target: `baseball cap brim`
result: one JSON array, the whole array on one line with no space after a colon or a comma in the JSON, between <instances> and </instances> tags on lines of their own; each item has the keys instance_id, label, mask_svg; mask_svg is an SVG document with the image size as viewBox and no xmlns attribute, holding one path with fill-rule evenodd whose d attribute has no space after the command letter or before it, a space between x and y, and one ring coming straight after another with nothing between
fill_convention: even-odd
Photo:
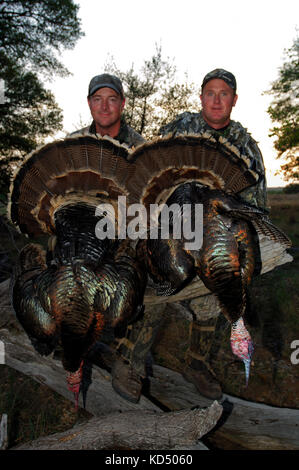
<instances>
[{"instance_id":1,"label":"baseball cap brim","mask_svg":"<svg viewBox=\"0 0 299 470\"><path fill-rule=\"evenodd\" d=\"M103 83L101 84L95 85L90 91L89 96L93 95L97 90L103 88L107 87L112 89L116 92L123 98L122 94L119 91L115 86L109 83Z\"/></svg>"}]
</instances>

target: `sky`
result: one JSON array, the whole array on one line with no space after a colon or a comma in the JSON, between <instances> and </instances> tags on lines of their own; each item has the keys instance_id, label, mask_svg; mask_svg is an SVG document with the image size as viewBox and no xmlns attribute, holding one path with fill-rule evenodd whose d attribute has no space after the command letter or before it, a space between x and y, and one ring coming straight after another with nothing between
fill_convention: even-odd
<instances>
[{"instance_id":1,"label":"sky","mask_svg":"<svg viewBox=\"0 0 299 470\"><path fill-rule=\"evenodd\" d=\"M155 52L155 44L161 45L163 57L174 61L178 71L177 79L183 81L186 72L190 81L200 85L205 74L218 67L231 71L236 76L237 84L238 101L231 115L232 119L239 121L246 127L258 143L264 158L268 187L281 186L286 184L282 177L274 175L284 161L275 159L277 153L273 147L273 139L268 136L269 130L273 125L266 111L273 97L264 94L278 76L278 71L285 58L284 50L291 47L299 29L299 0L215 0L203 2L199 0L115 0L111 3L100 0L74 0L80 5L79 16L85 36L78 41L74 49L62 52L60 59L72 74L65 78L57 78L48 84L64 114L64 132L70 132L85 125L91 121L86 98L88 85L92 77L101 73L109 56L113 56L117 67L125 72L133 65L138 72L145 59L150 59Z\"/></svg>"}]
</instances>

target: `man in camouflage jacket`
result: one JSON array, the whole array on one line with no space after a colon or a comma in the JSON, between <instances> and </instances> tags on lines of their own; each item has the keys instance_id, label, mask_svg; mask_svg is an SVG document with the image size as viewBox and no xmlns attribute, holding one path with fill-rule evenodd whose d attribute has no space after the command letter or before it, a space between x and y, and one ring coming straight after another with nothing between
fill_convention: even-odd
<instances>
[{"instance_id":1,"label":"man in camouflage jacket","mask_svg":"<svg viewBox=\"0 0 299 470\"><path fill-rule=\"evenodd\" d=\"M68 136L87 135L91 134L94 135L109 136L130 148L133 148L145 142L144 138L126 123L122 113L125 105L125 98L122 83L118 77L105 73L92 78L89 85L87 100L93 120L91 124L72 133ZM142 383L140 377L135 368L133 368L124 361L119 354L114 354L114 349L100 343L99 348L100 358L96 350L93 359L106 368L112 368L112 382L113 386L117 392L124 396L123 389L128 390L125 398L135 401L139 399ZM140 329L140 323L135 328L138 332ZM119 348L123 344L113 345ZM127 335L131 332L129 328Z\"/></svg>"},{"instance_id":2,"label":"man in camouflage jacket","mask_svg":"<svg viewBox=\"0 0 299 470\"><path fill-rule=\"evenodd\" d=\"M122 83L118 77L105 73L92 78L89 85L87 100L93 119L91 125L75 131L69 135L71 136L91 134L95 135L99 134L103 136L107 135L124 144L131 148L135 147L145 142L144 138L126 123L122 113L125 105L125 98Z\"/></svg>"},{"instance_id":3,"label":"man in camouflage jacket","mask_svg":"<svg viewBox=\"0 0 299 470\"><path fill-rule=\"evenodd\" d=\"M250 158L251 168L259 174L259 179L256 185L240 193L240 196L250 203L258 207L266 208L266 185L264 164L262 155L256 142L243 126L239 123L230 119L230 114L237 101L236 86L236 81L234 75L222 69L215 69L203 78L201 99L202 105L202 111L198 113L185 112L179 115L170 123L164 126L160 129L160 133L164 136L168 134L176 135L183 134L195 134L205 132L216 136L220 134L239 149L242 154ZM223 104L224 99L230 101Z\"/></svg>"},{"instance_id":4,"label":"man in camouflage jacket","mask_svg":"<svg viewBox=\"0 0 299 470\"><path fill-rule=\"evenodd\" d=\"M236 80L233 74L223 69L215 69L204 77L201 97L202 111L198 113L185 112L179 115L170 123L162 127L160 131L161 135L195 134L205 132L214 135L220 134L239 149L242 154L250 158L251 168L259 174L259 179L255 185L241 192L240 196L247 202L261 208L266 209L266 189L265 170L262 155L256 142L241 124L230 119L232 108L237 103ZM211 295L203 299L195 299L188 305L194 319L190 326L189 347L186 353L186 366L183 374L186 379L194 384L201 394L212 399L220 399L222 394L221 388L209 364L209 355L214 336L216 323L220 311L215 296ZM133 326L120 349L122 356L129 362L128 370L137 371L140 376L144 377L145 363L147 355L162 324L163 318L160 306L146 310L140 326ZM129 387L129 381L122 383L122 396L133 401L137 401L141 391L141 383L134 382L134 387ZM171 303L166 307L171 310ZM196 306L191 309L191 304Z\"/></svg>"},{"instance_id":5,"label":"man in camouflage jacket","mask_svg":"<svg viewBox=\"0 0 299 470\"><path fill-rule=\"evenodd\" d=\"M233 74L223 69L214 69L203 78L201 98L202 109L200 113L192 113L186 112L178 116L175 120L161 128L161 135L195 134L205 132L214 136L221 135L238 148L241 153L250 159L250 168L256 171L259 175L259 179L255 185L243 191L239 194L245 201L266 210L266 182L263 158L256 142L241 124L230 119L231 112L237 101L236 80ZM186 362L187 366L183 374L188 381L192 382L203 395L216 399L221 396L221 388L209 364L209 354L213 341L217 317L215 313L218 308L211 309L210 314L208 309L203 313L199 307L191 312L195 319L191 324L189 342L189 348L186 354Z\"/></svg>"}]
</instances>

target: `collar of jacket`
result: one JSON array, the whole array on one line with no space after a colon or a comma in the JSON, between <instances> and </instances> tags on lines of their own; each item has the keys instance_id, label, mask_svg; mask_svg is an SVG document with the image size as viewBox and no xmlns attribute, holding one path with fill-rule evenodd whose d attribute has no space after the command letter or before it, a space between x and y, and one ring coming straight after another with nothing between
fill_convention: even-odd
<instances>
[{"instance_id":1,"label":"collar of jacket","mask_svg":"<svg viewBox=\"0 0 299 470\"><path fill-rule=\"evenodd\" d=\"M113 137L113 138L121 143L125 143L127 142L128 134L128 127L124 118L122 116L121 118L121 123L119 131L117 135L118 136ZM96 134L96 128L95 121L93 120L89 128L89 133L94 134Z\"/></svg>"}]
</instances>

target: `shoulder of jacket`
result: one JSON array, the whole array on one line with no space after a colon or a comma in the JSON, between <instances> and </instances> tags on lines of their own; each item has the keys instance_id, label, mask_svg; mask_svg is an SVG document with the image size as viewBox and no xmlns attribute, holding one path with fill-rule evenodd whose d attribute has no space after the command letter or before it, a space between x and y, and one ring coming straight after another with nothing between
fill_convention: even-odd
<instances>
[{"instance_id":1,"label":"shoulder of jacket","mask_svg":"<svg viewBox=\"0 0 299 470\"><path fill-rule=\"evenodd\" d=\"M131 127L128 124L127 126L128 132L135 137L144 142L145 142L145 140L143 136L136 131Z\"/></svg>"},{"instance_id":2,"label":"shoulder of jacket","mask_svg":"<svg viewBox=\"0 0 299 470\"><path fill-rule=\"evenodd\" d=\"M90 125L85 127L72 132L66 135L68 136L65 137L71 137L79 135L88 135L86 134L95 135L90 132Z\"/></svg>"},{"instance_id":3,"label":"shoulder of jacket","mask_svg":"<svg viewBox=\"0 0 299 470\"><path fill-rule=\"evenodd\" d=\"M178 132L182 131L190 126L194 122L198 121L200 117L200 113L189 112L187 111L177 115L172 121L162 126L159 130L159 134L163 136L173 132Z\"/></svg>"},{"instance_id":4,"label":"shoulder of jacket","mask_svg":"<svg viewBox=\"0 0 299 470\"><path fill-rule=\"evenodd\" d=\"M254 155L259 155L261 159L261 152L259 148L258 143L252 136L245 127L243 127L241 123L233 120L230 123L230 129L228 137L227 135L228 140L232 140L236 145L242 147L244 153Z\"/></svg>"}]
</instances>

